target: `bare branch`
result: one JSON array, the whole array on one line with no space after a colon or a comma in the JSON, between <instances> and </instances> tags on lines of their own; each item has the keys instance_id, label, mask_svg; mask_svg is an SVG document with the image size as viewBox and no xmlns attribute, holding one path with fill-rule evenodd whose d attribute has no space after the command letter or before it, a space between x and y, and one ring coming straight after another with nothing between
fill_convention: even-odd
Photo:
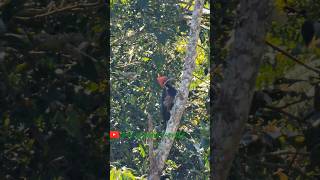
<instances>
[{"instance_id":1,"label":"bare branch","mask_svg":"<svg viewBox=\"0 0 320 180\"><path fill-rule=\"evenodd\" d=\"M192 78L192 74L195 67L196 49L199 36L201 19L204 0L196 0L195 3L194 9L190 26L189 40L186 53L187 52L186 56L184 60L184 68L182 74L182 78L179 90L175 98L174 105L172 109L170 115L171 113L170 119L168 122L165 134L160 143L156 151L156 155L157 167L154 167L154 169L150 169L150 173L148 179L151 180L155 180L159 179L159 175L164 166L164 163L168 156L173 143L175 138L170 135L175 135L179 125L183 113L185 109L185 105L186 105L189 93L189 88Z\"/></svg>"},{"instance_id":2,"label":"bare branch","mask_svg":"<svg viewBox=\"0 0 320 180\"><path fill-rule=\"evenodd\" d=\"M101 5L102 5L102 1L97 1L99 2L91 3L82 3L80 4L78 3L66 5L65 7L57 8L56 8L53 10L52 11L49 6L48 10L46 10L47 12L28 17L15 16L14 18L21 20L30 20L32 19L45 17L47 16L56 14L67 11L71 11L82 10L84 8L95 7Z\"/></svg>"},{"instance_id":3,"label":"bare branch","mask_svg":"<svg viewBox=\"0 0 320 180\"><path fill-rule=\"evenodd\" d=\"M212 137L211 142L212 147L211 154L212 159L211 164L212 169L211 173L212 179L216 179L223 180L227 179L230 168L236 152L237 152L244 128L247 121L253 95L255 87L255 83L265 46L264 39L270 20L270 15L271 9L269 0L240 0L236 23L234 41L227 60L227 64L223 76L223 78L216 101L211 112L214 112L211 128Z\"/></svg>"},{"instance_id":4,"label":"bare branch","mask_svg":"<svg viewBox=\"0 0 320 180\"><path fill-rule=\"evenodd\" d=\"M267 41L264 42L275 50L279 51L280 52L284 55L291 59L297 63L310 70L316 72L314 73L320 74L320 71L317 69L311 67L299 60L298 59L287 52L278 47Z\"/></svg>"}]
</instances>

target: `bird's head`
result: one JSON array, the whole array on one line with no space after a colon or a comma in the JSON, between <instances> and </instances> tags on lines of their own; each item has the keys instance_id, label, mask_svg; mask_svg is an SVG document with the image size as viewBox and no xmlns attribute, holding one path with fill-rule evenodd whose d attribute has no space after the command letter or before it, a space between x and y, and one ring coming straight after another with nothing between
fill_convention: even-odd
<instances>
[{"instance_id":1,"label":"bird's head","mask_svg":"<svg viewBox=\"0 0 320 180\"><path fill-rule=\"evenodd\" d=\"M170 78L170 79L166 76L162 76L158 75L157 80L158 83L161 87L162 89L169 81L173 80Z\"/></svg>"}]
</instances>

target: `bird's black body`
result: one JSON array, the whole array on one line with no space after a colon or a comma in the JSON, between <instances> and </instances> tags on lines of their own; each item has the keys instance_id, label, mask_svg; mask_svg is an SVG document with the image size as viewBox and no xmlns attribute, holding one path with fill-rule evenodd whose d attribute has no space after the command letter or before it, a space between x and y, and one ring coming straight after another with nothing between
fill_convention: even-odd
<instances>
[{"instance_id":1,"label":"bird's black body","mask_svg":"<svg viewBox=\"0 0 320 180\"><path fill-rule=\"evenodd\" d=\"M162 114L164 127L166 127L166 125L168 121L170 118L170 111L172 108L174 103L174 99L177 93L176 89L171 85L168 83L167 82L163 88L163 90L161 100L161 112Z\"/></svg>"}]
</instances>

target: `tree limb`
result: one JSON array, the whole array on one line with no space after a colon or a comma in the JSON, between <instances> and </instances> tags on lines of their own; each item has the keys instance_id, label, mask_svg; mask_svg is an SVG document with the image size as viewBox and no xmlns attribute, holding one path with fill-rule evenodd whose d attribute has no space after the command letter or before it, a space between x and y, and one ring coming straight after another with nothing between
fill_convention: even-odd
<instances>
[{"instance_id":1,"label":"tree limb","mask_svg":"<svg viewBox=\"0 0 320 180\"><path fill-rule=\"evenodd\" d=\"M244 128L247 121L255 86L255 82L262 59L265 47L264 42L264 38L269 24L271 11L269 0L240 0L240 4L237 16L234 40L230 53L226 62L228 63L224 72L224 78L219 90L219 94L211 112L214 112L211 127L211 133L212 135L211 142L212 147L211 154L212 159L211 164L211 179L223 180L227 179L230 168L235 155L238 149Z\"/></svg>"},{"instance_id":2,"label":"tree limb","mask_svg":"<svg viewBox=\"0 0 320 180\"><path fill-rule=\"evenodd\" d=\"M196 0L195 3L194 9L190 26L189 38L189 42L187 48L187 52L186 56L184 60L184 65L180 87L177 94L175 98L174 105L171 111L171 115L169 120L167 124L165 135L162 139L156 151L155 150L156 165L157 165L154 169L150 169L150 173L148 179L151 180L159 180L159 175L164 166L165 161L169 154L171 148L174 141L174 137L167 135L175 135L179 125L183 113L185 109L185 105L186 105L189 93L189 86L191 82L192 78L192 74L195 68L196 48L199 37L201 19L202 11L204 0Z\"/></svg>"},{"instance_id":3,"label":"tree limb","mask_svg":"<svg viewBox=\"0 0 320 180\"><path fill-rule=\"evenodd\" d=\"M66 12L70 11L81 10L84 8L96 7L103 4L102 0L97 2L91 3L76 3L63 6L65 7L56 8L52 10L50 8L45 10L48 11L41 14L38 14L33 16L27 17L15 16L14 18L21 20L30 20L32 19L45 17L50 15L54 15L62 12Z\"/></svg>"},{"instance_id":4,"label":"tree limb","mask_svg":"<svg viewBox=\"0 0 320 180\"><path fill-rule=\"evenodd\" d=\"M287 52L278 47L267 41L265 41L266 44L271 47L275 50L279 51L281 53L286 56L300 65L301 65L306 68L318 74L320 74L320 71L319 70L307 65L307 64L304 63L299 60L298 59Z\"/></svg>"}]
</instances>

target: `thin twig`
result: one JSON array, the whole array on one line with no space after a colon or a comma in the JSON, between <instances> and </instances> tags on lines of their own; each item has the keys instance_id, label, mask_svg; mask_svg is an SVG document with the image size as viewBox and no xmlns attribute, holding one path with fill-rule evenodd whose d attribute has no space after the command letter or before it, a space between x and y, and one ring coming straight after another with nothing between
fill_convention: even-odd
<instances>
[{"instance_id":1,"label":"thin twig","mask_svg":"<svg viewBox=\"0 0 320 180\"><path fill-rule=\"evenodd\" d=\"M69 46L76 52L82 55L83 55L83 56L88 58L94 62L98 62L98 60L97 59L82 51L76 47L70 44L67 45Z\"/></svg>"},{"instance_id":2,"label":"thin twig","mask_svg":"<svg viewBox=\"0 0 320 180\"><path fill-rule=\"evenodd\" d=\"M197 46L201 48L207 53L208 53L210 52L201 45L199 43Z\"/></svg>"},{"instance_id":3,"label":"thin twig","mask_svg":"<svg viewBox=\"0 0 320 180\"><path fill-rule=\"evenodd\" d=\"M295 161L298 156L298 150L294 155L289 164L287 168L286 167L286 171L290 171L293 166L294 161Z\"/></svg>"},{"instance_id":4,"label":"thin twig","mask_svg":"<svg viewBox=\"0 0 320 180\"><path fill-rule=\"evenodd\" d=\"M36 15L32 17L27 17L15 16L14 18L22 20L28 20L32 19L39 18L55 14L66 11L70 11L81 8L80 9L88 7L92 7L93 5L93 7L99 5L101 5L101 2L94 2L96 3L79 4L69 5L65 7L53 10L54 11L49 11L45 13Z\"/></svg>"},{"instance_id":5,"label":"thin twig","mask_svg":"<svg viewBox=\"0 0 320 180\"><path fill-rule=\"evenodd\" d=\"M320 74L320 71L317 69L313 68L302 62L292 55L280 48L265 40L265 43L271 47L275 50L279 51L280 52L284 55L291 59L297 63L310 70L318 74Z\"/></svg>"},{"instance_id":6,"label":"thin twig","mask_svg":"<svg viewBox=\"0 0 320 180\"><path fill-rule=\"evenodd\" d=\"M211 85L210 84L206 82L203 78L201 78L198 76L194 74L192 75L207 85Z\"/></svg>"},{"instance_id":7,"label":"thin twig","mask_svg":"<svg viewBox=\"0 0 320 180\"><path fill-rule=\"evenodd\" d=\"M284 109L292 105L293 105L309 100L313 98L311 97L305 97L307 98L304 97L296 101L294 101L292 102L276 108L283 109Z\"/></svg>"}]
</instances>

